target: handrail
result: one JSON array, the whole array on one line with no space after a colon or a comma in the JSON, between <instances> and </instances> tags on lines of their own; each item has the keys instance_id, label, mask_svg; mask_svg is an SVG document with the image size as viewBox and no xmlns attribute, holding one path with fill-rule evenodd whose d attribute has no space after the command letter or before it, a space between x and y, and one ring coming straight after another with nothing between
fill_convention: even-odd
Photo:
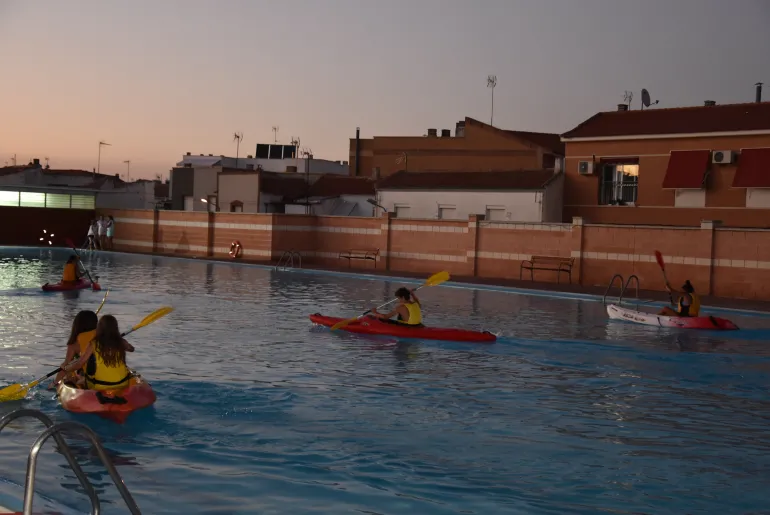
<instances>
[{"instance_id":1,"label":"handrail","mask_svg":"<svg viewBox=\"0 0 770 515\"><path fill-rule=\"evenodd\" d=\"M36 469L38 455L43 445L50 437L63 432L79 433L89 439L123 499L132 515L141 515L141 511L125 485L120 475L106 452L95 432L83 424L71 421L65 421L50 426L38 437L32 446L28 460L23 515L32 515Z\"/></svg>"},{"instance_id":2,"label":"handrail","mask_svg":"<svg viewBox=\"0 0 770 515\"><path fill-rule=\"evenodd\" d=\"M639 278L635 274L631 274L628 278L623 287L619 300L619 304L621 304L623 296L631 283L633 278L635 280L636 290L636 305L637 311L639 306Z\"/></svg>"},{"instance_id":3,"label":"handrail","mask_svg":"<svg viewBox=\"0 0 770 515\"><path fill-rule=\"evenodd\" d=\"M283 269L294 268L294 261L295 255L297 259L299 264L298 268L302 268L302 257L300 253L291 249L283 252L280 259L275 267L276 270ZM283 263L283 267L281 266Z\"/></svg>"},{"instance_id":4,"label":"handrail","mask_svg":"<svg viewBox=\"0 0 770 515\"><path fill-rule=\"evenodd\" d=\"M615 282L615 279L619 279L620 287L620 291L617 302L618 306L621 306L626 291L633 280L635 280L636 294L636 304L637 310L639 305L639 278L634 274L630 275L626 281L623 276L619 274L615 274L612 278L602 299L603 304L606 306L606 299Z\"/></svg>"},{"instance_id":5,"label":"handrail","mask_svg":"<svg viewBox=\"0 0 770 515\"><path fill-rule=\"evenodd\" d=\"M84 472L72 454L69 446L61 435L57 433L54 436L56 443L61 453L65 458L84 489L91 503L91 515L98 515L101 513L100 506L100 502L97 494ZM48 428L54 425L53 421L46 415L38 410L21 408L9 413L0 418L0 432L11 422L19 418L28 417L36 418Z\"/></svg>"},{"instance_id":6,"label":"handrail","mask_svg":"<svg viewBox=\"0 0 770 515\"><path fill-rule=\"evenodd\" d=\"M624 285L624 278L619 274L615 274L612 278L602 299L603 304L606 306L606 298L614 283L616 278L620 279L621 297Z\"/></svg>"}]
</instances>

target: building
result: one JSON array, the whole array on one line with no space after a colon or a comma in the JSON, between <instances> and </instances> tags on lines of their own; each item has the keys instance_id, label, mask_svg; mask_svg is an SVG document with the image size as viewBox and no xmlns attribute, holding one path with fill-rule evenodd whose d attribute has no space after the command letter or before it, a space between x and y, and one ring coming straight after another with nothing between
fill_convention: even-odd
<instances>
[{"instance_id":1,"label":"building","mask_svg":"<svg viewBox=\"0 0 770 515\"><path fill-rule=\"evenodd\" d=\"M700 226L702 220L717 220L731 227L770 227L770 103L757 101L753 103L720 105L707 100L703 106L629 111L625 105L620 105L618 111L598 113L561 136L566 146L564 220L579 216L596 223L647 224L651 225Z\"/></svg>"},{"instance_id":2,"label":"building","mask_svg":"<svg viewBox=\"0 0 770 515\"><path fill-rule=\"evenodd\" d=\"M306 196L295 197L293 201L286 204L286 213L338 216L374 216L375 210L373 203L375 199L375 183L368 178L331 175L322 176L312 183Z\"/></svg>"},{"instance_id":3,"label":"building","mask_svg":"<svg viewBox=\"0 0 770 515\"><path fill-rule=\"evenodd\" d=\"M311 181L325 174L348 175L348 163L343 161L334 161L315 159L312 155L305 158L295 158L283 157L283 147L291 147L284 145L268 145L268 156L273 147L282 149L282 154L273 151L272 157L255 158L251 155L241 158L207 155L202 154L195 156L188 152L170 173L170 207L175 210L202 211L210 210L217 203L219 174L226 170L230 175L239 170L246 172L269 172L292 175L296 177L303 177L302 181ZM229 201L222 198L220 202L221 206L227 206ZM260 144L257 148L262 154L264 145ZM257 180L244 178L244 182ZM233 197L228 192L228 198Z\"/></svg>"},{"instance_id":4,"label":"building","mask_svg":"<svg viewBox=\"0 0 770 515\"><path fill-rule=\"evenodd\" d=\"M296 174L267 172L262 170L229 169L225 168L217 174L214 189L219 192L218 196L210 196L207 203L202 204L212 211L255 213L285 213L285 198L292 198L308 190L305 178ZM200 199L185 199L185 206L196 205ZM186 208L185 210L199 210Z\"/></svg>"},{"instance_id":5,"label":"building","mask_svg":"<svg viewBox=\"0 0 770 515\"><path fill-rule=\"evenodd\" d=\"M466 171L413 173L401 171L382 180L377 185L377 204L398 218L468 220L470 215L485 214L485 220L494 221L523 222L538 223L543 222L560 223L562 218L563 173L543 169L528 171L498 171L488 172Z\"/></svg>"},{"instance_id":6,"label":"building","mask_svg":"<svg viewBox=\"0 0 770 515\"><path fill-rule=\"evenodd\" d=\"M565 147L557 134L504 130L467 117L463 121L457 122L453 136L451 129L442 129L440 135L437 129L428 129L426 136L390 136L361 139L357 129L357 137L350 140L350 176L385 177L401 170L412 171L482 171L499 170L560 169Z\"/></svg>"}]
</instances>

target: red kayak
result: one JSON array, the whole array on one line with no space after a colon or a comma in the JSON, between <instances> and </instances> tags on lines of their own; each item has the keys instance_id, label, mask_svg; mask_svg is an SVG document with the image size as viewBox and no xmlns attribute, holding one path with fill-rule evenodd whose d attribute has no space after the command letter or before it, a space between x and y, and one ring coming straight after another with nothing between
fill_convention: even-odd
<instances>
[{"instance_id":1,"label":"red kayak","mask_svg":"<svg viewBox=\"0 0 770 515\"><path fill-rule=\"evenodd\" d=\"M57 387L57 391L60 403L65 410L75 413L95 414L120 424L124 423L128 416L135 411L153 405L157 398L151 386L138 375L130 379L128 387L120 390L109 390L101 391L81 389L62 383Z\"/></svg>"},{"instance_id":2,"label":"red kayak","mask_svg":"<svg viewBox=\"0 0 770 515\"><path fill-rule=\"evenodd\" d=\"M93 283L86 279L80 279L70 284L57 283L53 284L47 283L42 286L42 291L71 291L91 288L95 291L101 290L99 283Z\"/></svg>"},{"instance_id":3,"label":"red kayak","mask_svg":"<svg viewBox=\"0 0 770 515\"><path fill-rule=\"evenodd\" d=\"M413 327L402 324L385 322L373 317L364 317L340 329L346 331L354 333L392 336L403 338L408 338L466 342L489 343L495 342L497 337L488 331L474 331L459 329L428 327ZM314 324L330 327L345 319L337 317L324 316L318 313L308 316Z\"/></svg>"}]
</instances>

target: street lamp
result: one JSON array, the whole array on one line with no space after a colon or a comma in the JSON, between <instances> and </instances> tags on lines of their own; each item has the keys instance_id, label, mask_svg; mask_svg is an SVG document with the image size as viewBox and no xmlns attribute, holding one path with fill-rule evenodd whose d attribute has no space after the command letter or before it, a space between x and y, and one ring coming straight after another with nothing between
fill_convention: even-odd
<instances>
[{"instance_id":1,"label":"street lamp","mask_svg":"<svg viewBox=\"0 0 770 515\"><path fill-rule=\"evenodd\" d=\"M130 160L125 160L123 163L127 165L127 181L125 182L130 182Z\"/></svg>"},{"instance_id":2,"label":"street lamp","mask_svg":"<svg viewBox=\"0 0 770 515\"><path fill-rule=\"evenodd\" d=\"M199 200L205 204L208 204L214 207L214 208L217 212L219 209L219 207L217 203L213 201L211 201L205 198L202 198Z\"/></svg>"}]
</instances>

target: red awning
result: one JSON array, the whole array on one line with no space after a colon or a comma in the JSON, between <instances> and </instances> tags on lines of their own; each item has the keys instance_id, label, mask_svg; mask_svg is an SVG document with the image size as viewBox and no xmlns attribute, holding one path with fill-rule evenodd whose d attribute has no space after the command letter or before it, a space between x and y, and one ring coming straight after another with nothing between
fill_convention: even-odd
<instances>
[{"instance_id":1,"label":"red awning","mask_svg":"<svg viewBox=\"0 0 770 515\"><path fill-rule=\"evenodd\" d=\"M694 150L692 151L672 151L670 157L666 174L663 181L662 188L667 189L698 189L702 188L705 175L708 168L711 153L710 150Z\"/></svg>"},{"instance_id":2,"label":"red awning","mask_svg":"<svg viewBox=\"0 0 770 515\"><path fill-rule=\"evenodd\" d=\"M754 148L752 149L742 149L739 157L737 170L731 187L738 188L770 188L770 148Z\"/></svg>"}]
</instances>

